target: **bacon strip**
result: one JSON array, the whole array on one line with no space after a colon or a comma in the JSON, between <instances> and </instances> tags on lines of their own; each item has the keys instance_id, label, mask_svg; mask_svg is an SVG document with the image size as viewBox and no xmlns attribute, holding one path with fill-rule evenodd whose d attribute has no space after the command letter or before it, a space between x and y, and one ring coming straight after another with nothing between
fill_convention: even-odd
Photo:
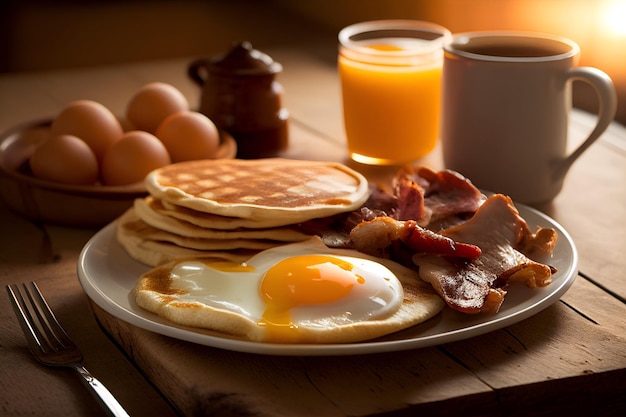
<instances>
[{"instance_id":1,"label":"bacon strip","mask_svg":"<svg viewBox=\"0 0 626 417\"><path fill-rule=\"evenodd\" d=\"M427 208L441 216L458 213L467 212L475 212L484 200L483 194L466 178L454 171L450 170L444 170L436 172L426 167L420 167L416 174L428 183L425 187L425 203Z\"/></svg>"},{"instance_id":2,"label":"bacon strip","mask_svg":"<svg viewBox=\"0 0 626 417\"><path fill-rule=\"evenodd\" d=\"M394 218L398 220L412 220L423 223L427 223L429 219L427 217L424 200L424 190L419 184L412 171L411 172L408 167L400 171L394 178L393 185L394 194L397 198L397 207L394 213Z\"/></svg>"},{"instance_id":3,"label":"bacon strip","mask_svg":"<svg viewBox=\"0 0 626 417\"><path fill-rule=\"evenodd\" d=\"M504 300L509 282L520 281L531 287L549 285L554 270L540 262L553 251L557 236L555 230L538 228L534 234L508 197L496 194L488 199L465 178L452 171L435 172L427 168L404 167L395 176L391 190L380 187L373 189L370 199L359 211L331 218L303 223L301 227L324 237L324 242L331 247L349 247L374 256L391 259L404 265L417 267L423 280L429 282L451 308L469 314L498 312Z\"/></svg>"},{"instance_id":4,"label":"bacon strip","mask_svg":"<svg viewBox=\"0 0 626 417\"><path fill-rule=\"evenodd\" d=\"M400 238L407 246L417 252L441 255L461 258L469 260L476 260L481 254L481 250L478 246L455 241L448 237L420 227L416 222L411 220L404 222L403 234Z\"/></svg>"},{"instance_id":5,"label":"bacon strip","mask_svg":"<svg viewBox=\"0 0 626 417\"><path fill-rule=\"evenodd\" d=\"M399 170L393 180L393 189L397 199L397 209L393 217L399 220L414 220L423 227L427 227L432 223L441 221L447 217L462 213L468 213L473 214L484 201L484 196L470 181L456 172L449 170L445 170L437 172L425 167L420 167L416 169L411 166L406 166Z\"/></svg>"},{"instance_id":6,"label":"bacon strip","mask_svg":"<svg viewBox=\"0 0 626 417\"><path fill-rule=\"evenodd\" d=\"M519 250L530 248L534 251L539 246L554 246L557 236L553 229L539 229L536 234L531 233L527 223L519 215L510 198L502 195L494 195L486 200L473 217L464 224L442 231L441 234L454 240L476 245L482 249L482 255L470 263L461 263L457 260L434 255L417 253L413 257L413 262L419 269L420 277L431 284L451 308L470 314L485 312L494 313L498 311L504 299L508 282L521 281L531 288L549 285L553 270L548 266L532 260Z\"/></svg>"},{"instance_id":7,"label":"bacon strip","mask_svg":"<svg viewBox=\"0 0 626 417\"><path fill-rule=\"evenodd\" d=\"M400 255L392 252L397 246L397 242L402 242L412 253L416 252L434 254L471 260L478 258L481 253L481 249L474 245L457 242L450 238L420 227L416 222L411 220L405 221L396 220L389 217L377 217L371 220L362 222L352 229L350 236L353 247L358 251L376 256L399 259Z\"/></svg>"}]
</instances>

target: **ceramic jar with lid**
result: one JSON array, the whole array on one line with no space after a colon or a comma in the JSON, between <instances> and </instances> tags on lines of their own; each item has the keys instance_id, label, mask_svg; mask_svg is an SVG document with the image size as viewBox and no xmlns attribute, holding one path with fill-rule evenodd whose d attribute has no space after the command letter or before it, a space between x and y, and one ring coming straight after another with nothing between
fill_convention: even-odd
<instances>
[{"instance_id":1,"label":"ceramic jar with lid","mask_svg":"<svg viewBox=\"0 0 626 417\"><path fill-rule=\"evenodd\" d=\"M236 43L226 54L210 58L197 59L189 64L188 71L190 78L202 88L199 110L210 118L218 128L227 131L236 139L238 149L236 157L246 159L275 156L288 146L288 131L287 127L288 111L282 105L283 89L275 76L282 71L282 66L267 55L253 48L249 42Z\"/></svg>"}]
</instances>

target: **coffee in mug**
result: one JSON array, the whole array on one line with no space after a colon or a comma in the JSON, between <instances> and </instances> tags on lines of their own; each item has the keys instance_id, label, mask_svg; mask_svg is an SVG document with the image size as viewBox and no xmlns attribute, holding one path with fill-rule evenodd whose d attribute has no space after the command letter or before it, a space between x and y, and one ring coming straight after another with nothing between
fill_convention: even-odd
<instances>
[{"instance_id":1,"label":"coffee in mug","mask_svg":"<svg viewBox=\"0 0 626 417\"><path fill-rule=\"evenodd\" d=\"M566 174L572 164L607 128L616 113L616 93L611 79L603 72L595 68L577 66L580 50L575 42L558 36L528 32L501 31L497 32L476 32L456 34L444 48L441 140L445 166L466 176L476 185L485 190L506 194L521 203L536 204L550 201L560 192ZM597 93L599 104L598 120L594 130L572 153L567 153L568 117L572 103L571 84L575 79L589 83Z\"/></svg>"}]
</instances>

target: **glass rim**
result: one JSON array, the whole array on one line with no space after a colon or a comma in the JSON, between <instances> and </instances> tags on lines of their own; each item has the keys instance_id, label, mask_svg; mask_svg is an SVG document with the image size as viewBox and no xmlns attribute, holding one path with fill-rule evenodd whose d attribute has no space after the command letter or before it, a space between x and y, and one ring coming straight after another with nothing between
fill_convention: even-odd
<instances>
[{"instance_id":1,"label":"glass rim","mask_svg":"<svg viewBox=\"0 0 626 417\"><path fill-rule=\"evenodd\" d=\"M390 57L406 57L418 54L431 54L441 49L452 37L451 33L447 28L431 22L405 19L386 19L356 23L343 28L337 36L341 47L371 56ZM414 47L403 49L382 51L367 47L368 41L383 38L379 35L391 33L398 34L393 38L402 39L418 39L426 42L421 44L419 48Z\"/></svg>"}]
</instances>

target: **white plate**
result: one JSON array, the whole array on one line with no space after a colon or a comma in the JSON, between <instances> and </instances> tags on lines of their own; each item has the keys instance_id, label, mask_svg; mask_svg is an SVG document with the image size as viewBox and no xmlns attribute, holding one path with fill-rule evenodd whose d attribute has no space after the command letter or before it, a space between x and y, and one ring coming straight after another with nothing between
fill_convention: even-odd
<instances>
[{"instance_id":1,"label":"white plate","mask_svg":"<svg viewBox=\"0 0 626 417\"><path fill-rule=\"evenodd\" d=\"M312 356L370 354L420 348L461 340L483 334L514 324L535 314L557 301L569 288L577 276L578 255L572 239L562 227L546 215L528 207L517 205L519 211L533 230L536 225L556 229L560 237L551 259L545 262L559 269L550 285L543 288L530 289L522 284L512 284L500 311L494 315L465 315L446 308L435 318L414 327L371 341L342 344L276 344L252 342L209 331L176 325L137 306L132 293L136 282L141 274L150 268L132 259L115 240L115 223L110 224L96 234L84 247L79 258L77 271L80 282L88 296L99 306L112 315L138 327L175 338L213 347L236 351L262 354Z\"/></svg>"}]
</instances>

